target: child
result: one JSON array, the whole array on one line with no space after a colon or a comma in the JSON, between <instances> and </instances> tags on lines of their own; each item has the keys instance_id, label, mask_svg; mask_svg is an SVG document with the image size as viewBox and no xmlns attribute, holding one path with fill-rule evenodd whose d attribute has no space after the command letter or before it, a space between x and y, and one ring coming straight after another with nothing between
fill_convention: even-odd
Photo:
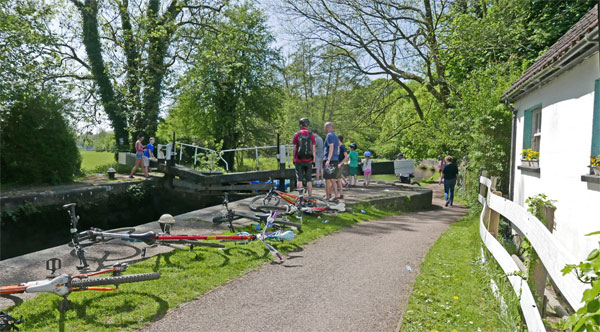
<instances>
[{"instance_id":1,"label":"child","mask_svg":"<svg viewBox=\"0 0 600 332\"><path fill-rule=\"evenodd\" d=\"M362 161L362 167L364 175L364 186L368 186L370 183L371 173L371 168L372 160L370 159L371 153L367 150L364 154L364 158Z\"/></svg>"},{"instance_id":2,"label":"child","mask_svg":"<svg viewBox=\"0 0 600 332\"><path fill-rule=\"evenodd\" d=\"M356 152L357 146L357 144L353 143L352 142L349 146L351 151L349 153L349 175L350 179L349 180L350 186L356 186L357 182L358 168L358 153Z\"/></svg>"}]
</instances>

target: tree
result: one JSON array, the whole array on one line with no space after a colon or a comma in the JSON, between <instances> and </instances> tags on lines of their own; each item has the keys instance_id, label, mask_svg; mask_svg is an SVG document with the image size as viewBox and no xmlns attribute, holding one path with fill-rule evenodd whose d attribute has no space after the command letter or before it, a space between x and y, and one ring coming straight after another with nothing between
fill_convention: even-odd
<instances>
[{"instance_id":1,"label":"tree","mask_svg":"<svg viewBox=\"0 0 600 332\"><path fill-rule=\"evenodd\" d=\"M181 79L178 86L181 93L177 100L177 105L170 113L169 118L176 117L186 122L185 126L201 138L211 140L217 145L221 141L223 149L235 149L242 143L260 143L268 139L272 140L274 133L273 121L277 116L276 111L280 106L280 89L274 80L274 69L279 54L270 46L274 39L267 29L264 17L260 11L247 3L226 8L220 21L216 23L215 30L208 33L193 47L198 51L193 55L194 65ZM224 158L231 167L234 163L234 153L225 153Z\"/></svg>"},{"instance_id":2,"label":"tree","mask_svg":"<svg viewBox=\"0 0 600 332\"><path fill-rule=\"evenodd\" d=\"M168 1L154 0L143 1L113 0L102 2L98 0L71 0L81 16L82 38L88 61L79 58L74 59L82 64L84 68L90 72L97 89L101 103L112 124L117 144L122 147L129 142L128 135L134 141L138 133L142 132L149 136L154 135L156 131L165 78L171 67L181 61L185 62L189 56L190 50L183 46L190 41L201 37L201 29L184 29L188 26L208 28L207 20L222 7L221 1L172 0Z\"/></svg>"},{"instance_id":3,"label":"tree","mask_svg":"<svg viewBox=\"0 0 600 332\"><path fill-rule=\"evenodd\" d=\"M415 82L423 86L445 109L449 107L450 87L445 76L445 66L440 57L440 46L438 36L449 1L444 0L400 1L374 0L363 1L353 0L322 0L318 1L304 0L285 0L286 8L297 17L306 19L308 26L302 26L298 33L306 40L332 46L337 49L358 69L367 75L387 75L405 91L405 97L410 100L418 117L424 121L422 106L409 82Z\"/></svg>"},{"instance_id":4,"label":"tree","mask_svg":"<svg viewBox=\"0 0 600 332\"><path fill-rule=\"evenodd\" d=\"M74 175L79 172L81 160L74 136L63 117L65 101L52 95L44 93L38 93L30 91L19 98L3 111L0 121L0 145L2 149L0 156L1 178L3 183L10 182L21 184L31 184L46 183L57 184L72 181Z\"/></svg>"}]
</instances>

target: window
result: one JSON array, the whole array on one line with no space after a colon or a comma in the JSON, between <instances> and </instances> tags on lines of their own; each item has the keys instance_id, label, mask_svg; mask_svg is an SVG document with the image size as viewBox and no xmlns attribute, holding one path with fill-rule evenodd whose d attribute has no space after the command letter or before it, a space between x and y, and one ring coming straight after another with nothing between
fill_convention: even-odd
<instances>
[{"instance_id":1,"label":"window","mask_svg":"<svg viewBox=\"0 0 600 332\"><path fill-rule=\"evenodd\" d=\"M531 148L535 151L539 152L540 150L541 132L541 122L542 124L541 118L542 120L541 108L539 108L532 111L532 137Z\"/></svg>"},{"instance_id":2,"label":"window","mask_svg":"<svg viewBox=\"0 0 600 332\"><path fill-rule=\"evenodd\" d=\"M541 137L542 109L541 105L537 105L524 111L523 144L523 149L531 149L539 152L540 146Z\"/></svg>"}]
</instances>

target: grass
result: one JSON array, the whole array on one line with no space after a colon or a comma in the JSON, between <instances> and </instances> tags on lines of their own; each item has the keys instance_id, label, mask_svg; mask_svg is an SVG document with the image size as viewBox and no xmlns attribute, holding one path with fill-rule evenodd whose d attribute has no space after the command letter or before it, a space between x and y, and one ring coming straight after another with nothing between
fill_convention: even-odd
<instances>
[{"instance_id":1,"label":"grass","mask_svg":"<svg viewBox=\"0 0 600 332\"><path fill-rule=\"evenodd\" d=\"M149 323L184 302L192 300L214 288L249 271L257 269L264 263L271 261L271 257L267 249L259 241L246 245L235 245L227 242L227 249L199 248L192 252L174 251L156 256L130 267L127 273L161 272L160 280L122 285L119 292L82 292L70 294L69 298L72 302L71 309L64 314L60 314L57 309L61 298L52 294L44 294L10 308L10 313L16 317L22 317L23 322L19 327L24 331L117 331L137 329ZM328 218L329 223L322 223L322 219L305 216L302 230L297 232L298 238L291 242L275 244L278 250L283 253L298 250L301 246L326 235L359 222L381 218L398 212L380 210L368 205L354 206L354 211L366 210L368 213L342 213L335 217Z\"/></svg>"},{"instance_id":2,"label":"grass","mask_svg":"<svg viewBox=\"0 0 600 332\"><path fill-rule=\"evenodd\" d=\"M114 153L110 152L81 151L80 149L80 153L82 158L81 168L85 173L93 171L102 166L115 163Z\"/></svg>"},{"instance_id":3,"label":"grass","mask_svg":"<svg viewBox=\"0 0 600 332\"><path fill-rule=\"evenodd\" d=\"M489 255L482 259L482 244L478 233L479 219L478 214L471 214L450 226L431 248L420 268L420 273L416 280L403 320L401 331L518 331L520 327L519 305L518 300L504 274ZM503 300L497 299L490 288L491 278L497 284Z\"/></svg>"}]
</instances>

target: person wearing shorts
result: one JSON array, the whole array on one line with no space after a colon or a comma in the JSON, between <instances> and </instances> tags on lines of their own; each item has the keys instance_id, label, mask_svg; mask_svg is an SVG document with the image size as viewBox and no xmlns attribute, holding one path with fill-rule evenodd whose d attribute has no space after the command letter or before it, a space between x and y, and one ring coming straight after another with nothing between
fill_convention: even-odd
<instances>
[{"instance_id":1,"label":"person wearing shorts","mask_svg":"<svg viewBox=\"0 0 600 332\"><path fill-rule=\"evenodd\" d=\"M317 130L313 128L312 132L315 139L315 146L316 156L315 160L316 176L316 181L315 185L318 187L322 187L326 184L323 178L324 152L323 139L319 135Z\"/></svg>"},{"instance_id":2,"label":"person wearing shorts","mask_svg":"<svg viewBox=\"0 0 600 332\"><path fill-rule=\"evenodd\" d=\"M144 169L143 164L143 156L144 148L143 144L144 136L140 133L137 140L135 144L136 154L136 159L135 164L131 171L129 178L134 178L133 174L134 175L138 167L142 167L142 169Z\"/></svg>"},{"instance_id":3,"label":"person wearing shorts","mask_svg":"<svg viewBox=\"0 0 600 332\"><path fill-rule=\"evenodd\" d=\"M299 120L300 131L295 134L293 138L293 150L295 170L296 170L297 186L300 188L306 187L309 196L312 195L312 163L315 159L316 152L315 149L315 137L306 129L309 125L309 121L306 117Z\"/></svg>"},{"instance_id":4,"label":"person wearing shorts","mask_svg":"<svg viewBox=\"0 0 600 332\"><path fill-rule=\"evenodd\" d=\"M338 166L339 154L339 139L333 130L333 125L330 121L324 124L324 128L327 134L324 144L324 153L325 157L324 172L324 178L326 182L326 193L325 198L328 200L335 198L336 199L338 198L337 187Z\"/></svg>"},{"instance_id":5,"label":"person wearing shorts","mask_svg":"<svg viewBox=\"0 0 600 332\"><path fill-rule=\"evenodd\" d=\"M144 174L147 179L150 178L149 173L150 158L154 158L154 153L153 155L154 149L154 143L155 141L153 136L149 140L149 144L147 144L144 150L143 157L142 156Z\"/></svg>"}]
</instances>

